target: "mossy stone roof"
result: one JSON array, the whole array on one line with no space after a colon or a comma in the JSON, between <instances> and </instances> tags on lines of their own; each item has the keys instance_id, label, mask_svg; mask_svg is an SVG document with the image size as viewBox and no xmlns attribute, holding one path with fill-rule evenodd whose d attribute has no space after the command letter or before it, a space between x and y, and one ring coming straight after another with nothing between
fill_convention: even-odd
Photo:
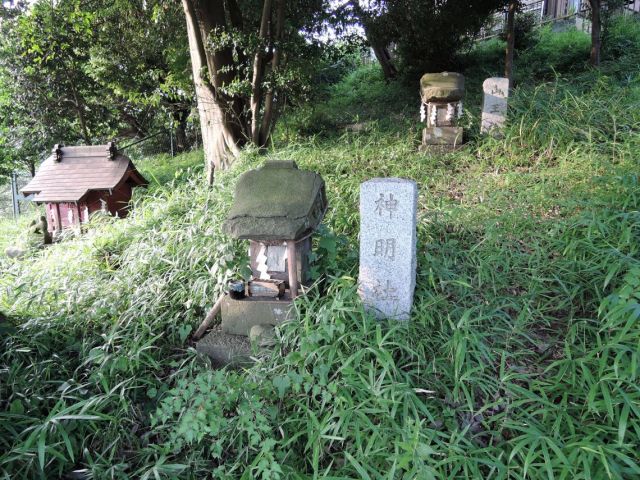
<instances>
[{"instance_id":1,"label":"mossy stone roof","mask_svg":"<svg viewBox=\"0 0 640 480\"><path fill-rule=\"evenodd\" d=\"M232 237L242 239L250 239L258 241L299 240L313 231L321 221L326 210L327 204L324 181L317 173L298 169L294 161L267 161L263 167L246 172L239 178L232 207L223 226L223 230Z\"/></svg>"},{"instance_id":2,"label":"mossy stone roof","mask_svg":"<svg viewBox=\"0 0 640 480\"><path fill-rule=\"evenodd\" d=\"M420 87L421 97L423 102L455 102L461 100L464 95L464 75L453 72L443 72L441 73L427 73L422 76L420 82Z\"/></svg>"}]
</instances>

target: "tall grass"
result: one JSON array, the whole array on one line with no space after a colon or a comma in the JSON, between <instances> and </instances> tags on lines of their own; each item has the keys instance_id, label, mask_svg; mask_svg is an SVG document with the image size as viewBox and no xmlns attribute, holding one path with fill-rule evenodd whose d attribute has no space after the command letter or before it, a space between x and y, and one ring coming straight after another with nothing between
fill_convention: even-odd
<instances>
[{"instance_id":1,"label":"tall grass","mask_svg":"<svg viewBox=\"0 0 640 480\"><path fill-rule=\"evenodd\" d=\"M39 252L20 262L1 260L0 308L9 318L0 322L0 477L9 478L400 478L621 478L640 477L640 390L638 386L640 199L637 149L639 77L632 48L599 71L570 72L540 84L521 84L515 94L509 125L502 140L479 137L472 123L469 146L453 154L421 154L416 151L417 126L403 110L413 99L387 107L400 116L393 126L377 118L382 112L368 111L369 131L305 136L306 123L292 117L280 136L292 141L271 151L270 158L296 160L301 167L319 171L326 180L331 209L317 243L316 270L322 274L316 289L296 302L296 319L278 329L278 346L246 371L213 371L193 351L188 338L229 277L242 273L245 246L223 236L220 229L238 175L264 160L250 152L229 172L220 173L214 190L186 172L136 195L133 216L123 221L96 217L88 233ZM374 176L403 176L420 183L418 278L412 321L405 325L375 321L364 313L356 293L359 182ZM337 117L363 97L346 93L353 78L384 95L384 82L367 68L336 87ZM467 104L472 112L480 107L472 96ZM621 32L639 27L625 23Z\"/></svg>"}]
</instances>

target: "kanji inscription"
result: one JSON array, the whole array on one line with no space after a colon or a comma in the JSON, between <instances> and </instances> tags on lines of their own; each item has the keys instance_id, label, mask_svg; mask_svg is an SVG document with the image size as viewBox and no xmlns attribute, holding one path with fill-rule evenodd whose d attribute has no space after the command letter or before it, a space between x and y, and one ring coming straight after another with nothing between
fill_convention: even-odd
<instances>
[{"instance_id":1,"label":"kanji inscription","mask_svg":"<svg viewBox=\"0 0 640 480\"><path fill-rule=\"evenodd\" d=\"M481 127L481 132L486 133L490 132L496 135L500 134L506 121L507 109L507 102L509 90L509 83L507 78L497 77L493 77L485 80L483 84L484 97Z\"/></svg>"},{"instance_id":2,"label":"kanji inscription","mask_svg":"<svg viewBox=\"0 0 640 480\"><path fill-rule=\"evenodd\" d=\"M375 212L380 216L385 216L388 212L388 218L392 220L393 215L396 211L398 207L398 201L394 198L392 193L388 194L388 199L386 198L384 193L381 193L378 199L375 203Z\"/></svg>"},{"instance_id":3,"label":"kanji inscription","mask_svg":"<svg viewBox=\"0 0 640 480\"><path fill-rule=\"evenodd\" d=\"M396 288L392 287L390 279L383 284L379 281L373 286L374 294L378 300L398 300L397 292Z\"/></svg>"},{"instance_id":4,"label":"kanji inscription","mask_svg":"<svg viewBox=\"0 0 640 480\"><path fill-rule=\"evenodd\" d=\"M396 240L393 238L388 239L379 239L375 241L374 256L387 258L391 260L395 259Z\"/></svg>"},{"instance_id":5,"label":"kanji inscription","mask_svg":"<svg viewBox=\"0 0 640 480\"><path fill-rule=\"evenodd\" d=\"M381 318L391 318L401 320L409 320L415 286L416 258L416 231L417 185L414 181L396 178L377 178L361 184L360 201L361 229L360 234L360 251L359 292L366 310Z\"/></svg>"}]
</instances>

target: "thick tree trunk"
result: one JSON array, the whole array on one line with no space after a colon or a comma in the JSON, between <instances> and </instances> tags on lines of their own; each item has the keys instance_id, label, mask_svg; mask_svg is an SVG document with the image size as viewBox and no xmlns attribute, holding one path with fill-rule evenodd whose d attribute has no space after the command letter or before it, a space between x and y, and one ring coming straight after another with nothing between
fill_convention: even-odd
<instances>
[{"instance_id":1,"label":"thick tree trunk","mask_svg":"<svg viewBox=\"0 0 640 480\"><path fill-rule=\"evenodd\" d=\"M600 65L601 35L601 0L589 0L591 8L592 31L591 32L591 41L590 64L596 67Z\"/></svg>"},{"instance_id":2,"label":"thick tree trunk","mask_svg":"<svg viewBox=\"0 0 640 480\"><path fill-rule=\"evenodd\" d=\"M220 164L219 153L216 148L217 138L220 134L215 127L218 120L215 106L215 100L212 89L207 86L202 76L202 71L206 66L204 47L200 39L194 10L190 0L183 0L183 6L185 13L193 79L195 88L197 106L201 128L203 147L208 181L212 184L216 164Z\"/></svg>"},{"instance_id":3,"label":"thick tree trunk","mask_svg":"<svg viewBox=\"0 0 640 480\"><path fill-rule=\"evenodd\" d=\"M507 26L506 47L505 70L505 76L509 82L509 89L513 88L513 72L514 58L515 36L515 15L518 4L518 0L510 0L509 2L507 14Z\"/></svg>"},{"instance_id":4,"label":"thick tree trunk","mask_svg":"<svg viewBox=\"0 0 640 480\"><path fill-rule=\"evenodd\" d=\"M187 30L198 111L200 119L208 183L213 184L215 170L227 168L238 154L241 140L242 125L234 117L234 107L226 99L221 100L221 95L216 95L216 86L221 86L224 80L223 74L218 74L213 57L214 55L207 55L203 40L214 27L216 18L224 20L224 10L220 0L206 2L205 6L201 0L182 0L187 24ZM233 64L233 59L222 59L230 64Z\"/></svg>"},{"instance_id":5,"label":"thick tree trunk","mask_svg":"<svg viewBox=\"0 0 640 480\"><path fill-rule=\"evenodd\" d=\"M351 0L349 3L352 8L354 13L359 20L363 27L367 41L370 45L383 71L384 76L386 80L390 80L396 77L399 72L393 63L391 56L386 45L383 44L376 40L371 32L371 28L367 19L367 15L360 6L357 0Z\"/></svg>"},{"instance_id":6,"label":"thick tree trunk","mask_svg":"<svg viewBox=\"0 0 640 480\"><path fill-rule=\"evenodd\" d=\"M202 126L203 140L210 181L216 168L223 168L230 164L239 153L242 146L250 141L260 147L267 145L280 101L273 81L267 90L264 86L266 73L277 74L285 62L281 41L284 37L287 0L262 0L262 14L258 34L260 42L255 51L249 53L241 49L235 50L226 46L209 49L204 48L212 32L234 30L249 34L243 28L242 16L236 0L182 0L187 23L193 74ZM252 68L249 79L252 87L250 95L230 94L226 87L247 79L244 67L252 61Z\"/></svg>"},{"instance_id":7,"label":"thick tree trunk","mask_svg":"<svg viewBox=\"0 0 640 480\"><path fill-rule=\"evenodd\" d=\"M396 77L398 73L398 71L392 61L391 56L386 46L383 46L377 43L367 35L367 38L381 67L383 71L384 76L386 80L390 80Z\"/></svg>"},{"instance_id":8,"label":"thick tree trunk","mask_svg":"<svg viewBox=\"0 0 640 480\"><path fill-rule=\"evenodd\" d=\"M250 120L247 116L249 110L248 99L241 96L230 96L224 93L224 87L238 80L241 74L237 66L245 62L242 54L238 54L239 57L236 62L233 47L220 48L214 51L206 50L204 46L211 33L217 29L228 30L225 7L225 0L182 0L192 5L197 26L198 37L208 70L207 85L213 88L215 100L221 115L221 127L224 139L231 156L235 156L239 152L239 148L250 138Z\"/></svg>"}]
</instances>

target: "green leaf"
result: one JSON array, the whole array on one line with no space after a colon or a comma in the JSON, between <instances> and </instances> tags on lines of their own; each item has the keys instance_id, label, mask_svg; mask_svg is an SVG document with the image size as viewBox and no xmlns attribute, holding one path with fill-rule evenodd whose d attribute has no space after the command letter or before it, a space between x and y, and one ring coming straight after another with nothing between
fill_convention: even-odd
<instances>
[{"instance_id":1,"label":"green leaf","mask_svg":"<svg viewBox=\"0 0 640 480\"><path fill-rule=\"evenodd\" d=\"M21 415L25 412L24 406L21 400L17 399L12 401L9 408L9 412L13 414Z\"/></svg>"},{"instance_id":2,"label":"green leaf","mask_svg":"<svg viewBox=\"0 0 640 480\"><path fill-rule=\"evenodd\" d=\"M621 445L624 443L624 439L627 427L627 423L630 410L630 407L628 403L625 403L622 409L619 420L618 429L618 444Z\"/></svg>"},{"instance_id":3,"label":"green leaf","mask_svg":"<svg viewBox=\"0 0 640 480\"><path fill-rule=\"evenodd\" d=\"M37 444L38 456L40 470L44 472L45 460L46 436L46 430L43 429L40 433Z\"/></svg>"},{"instance_id":4,"label":"green leaf","mask_svg":"<svg viewBox=\"0 0 640 480\"><path fill-rule=\"evenodd\" d=\"M345 452L345 455L347 459L356 470L360 476L361 479L366 480L371 480L371 478L360 462L357 461L349 452Z\"/></svg>"},{"instance_id":5,"label":"green leaf","mask_svg":"<svg viewBox=\"0 0 640 480\"><path fill-rule=\"evenodd\" d=\"M278 376L274 378L272 382L274 386L278 391L278 395L280 399L283 399L284 395L286 391L290 386L291 382L289 376L284 375Z\"/></svg>"}]
</instances>

